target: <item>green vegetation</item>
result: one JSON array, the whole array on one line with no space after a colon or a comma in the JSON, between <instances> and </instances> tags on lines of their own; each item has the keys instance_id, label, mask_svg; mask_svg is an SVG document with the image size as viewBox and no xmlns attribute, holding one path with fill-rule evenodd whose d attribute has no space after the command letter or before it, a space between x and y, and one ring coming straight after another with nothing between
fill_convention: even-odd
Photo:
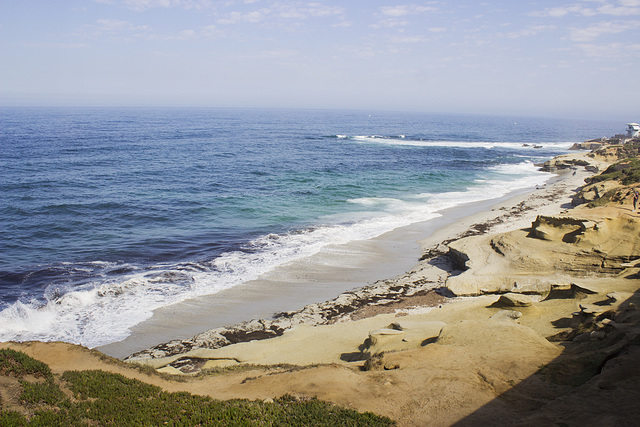
<instances>
[{"instance_id":1,"label":"green vegetation","mask_svg":"<svg viewBox=\"0 0 640 427\"><path fill-rule=\"evenodd\" d=\"M640 182L640 158L632 158L623 160L609 166L605 171L598 175L590 178L589 182L593 183L610 180L619 180L624 185L629 185Z\"/></svg>"},{"instance_id":2,"label":"green vegetation","mask_svg":"<svg viewBox=\"0 0 640 427\"><path fill-rule=\"evenodd\" d=\"M315 364L302 366L298 365L283 363L270 365L252 364L243 364L221 367L217 367L204 369L195 375L195 377L203 377L215 375L222 375L230 373L234 373L251 371L256 369L266 371L280 371L293 372L320 366Z\"/></svg>"},{"instance_id":3,"label":"green vegetation","mask_svg":"<svg viewBox=\"0 0 640 427\"><path fill-rule=\"evenodd\" d=\"M47 378L51 378L52 376L49 366L41 362L31 358L24 353L8 349L0 349L0 375L21 377L30 374L36 376L41 376Z\"/></svg>"},{"instance_id":4,"label":"green vegetation","mask_svg":"<svg viewBox=\"0 0 640 427\"><path fill-rule=\"evenodd\" d=\"M219 401L211 398L183 393L168 393L157 387L117 374L100 371L69 371L58 377L52 374L48 366L19 352L2 350L0 354L0 375L17 377L21 391L17 402L1 402L0 425L6 426L39 425L132 425L149 426L162 425L185 426L192 425L293 426L302 425L325 426L385 426L395 424L392 420L369 413L360 413L314 399L299 399L287 394L272 402L241 400Z\"/></svg>"},{"instance_id":5,"label":"green vegetation","mask_svg":"<svg viewBox=\"0 0 640 427\"><path fill-rule=\"evenodd\" d=\"M21 383L23 390L20 396L20 401L24 404L31 407L38 407L43 405L54 406L60 405L67 399L58 386L53 380L48 380L42 383L38 382L34 383L22 380Z\"/></svg>"},{"instance_id":6,"label":"green vegetation","mask_svg":"<svg viewBox=\"0 0 640 427\"><path fill-rule=\"evenodd\" d=\"M593 208L607 205L608 203L615 202L620 202L624 197L624 195L628 192L620 188L618 188L608 191L600 197L588 203L587 205L589 208Z\"/></svg>"}]
</instances>

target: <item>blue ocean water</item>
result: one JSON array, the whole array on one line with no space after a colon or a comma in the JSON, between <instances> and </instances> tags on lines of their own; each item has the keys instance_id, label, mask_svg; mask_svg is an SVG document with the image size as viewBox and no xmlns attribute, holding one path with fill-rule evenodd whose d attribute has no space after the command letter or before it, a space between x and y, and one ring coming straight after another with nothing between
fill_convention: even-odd
<instances>
[{"instance_id":1,"label":"blue ocean water","mask_svg":"<svg viewBox=\"0 0 640 427\"><path fill-rule=\"evenodd\" d=\"M133 326L152 316L152 310L201 295L208 295L259 277L279 265L313 255L327 245L373 238L398 227L435 218L440 210L501 196L515 190L533 187L550 178L533 164L566 152L573 142L617 133L622 123L521 118L350 111L219 109L139 109L1 108L0 131L0 340L63 340L95 347L125 338Z\"/></svg>"}]
</instances>

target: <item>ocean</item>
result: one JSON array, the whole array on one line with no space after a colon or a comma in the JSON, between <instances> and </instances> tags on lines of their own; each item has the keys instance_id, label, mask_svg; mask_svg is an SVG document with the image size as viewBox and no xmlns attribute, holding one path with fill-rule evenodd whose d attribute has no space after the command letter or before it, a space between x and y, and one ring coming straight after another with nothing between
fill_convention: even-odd
<instances>
[{"instance_id":1,"label":"ocean","mask_svg":"<svg viewBox=\"0 0 640 427\"><path fill-rule=\"evenodd\" d=\"M269 274L276 268L314 256L330 246L368 241L397 228L437 219L442 211L532 188L546 182L552 175L538 171L537 163L566 152L574 142L618 133L625 123L595 121L363 111L228 109L10 108L0 110L0 340L60 340L96 347L126 339L132 328L152 317L154 311L193 299L214 295Z\"/></svg>"}]
</instances>

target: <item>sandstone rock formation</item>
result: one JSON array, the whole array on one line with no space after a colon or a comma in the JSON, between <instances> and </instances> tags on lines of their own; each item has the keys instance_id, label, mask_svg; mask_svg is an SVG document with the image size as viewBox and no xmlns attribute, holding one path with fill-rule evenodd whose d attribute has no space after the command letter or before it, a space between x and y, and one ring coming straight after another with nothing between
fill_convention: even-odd
<instances>
[{"instance_id":1,"label":"sandstone rock formation","mask_svg":"<svg viewBox=\"0 0 640 427\"><path fill-rule=\"evenodd\" d=\"M440 321L422 322L415 322L399 321L391 324L385 328L370 332L368 337L363 346L362 353L363 358L369 358L380 353L394 351L406 350L420 347L437 338L446 324Z\"/></svg>"},{"instance_id":2,"label":"sandstone rock formation","mask_svg":"<svg viewBox=\"0 0 640 427\"><path fill-rule=\"evenodd\" d=\"M560 170L573 169L579 166L585 167L591 165L591 162L585 158L578 158L574 155L567 155L563 156L559 156L552 159L543 163L540 170L547 172L556 172Z\"/></svg>"},{"instance_id":3,"label":"sandstone rock formation","mask_svg":"<svg viewBox=\"0 0 640 427\"><path fill-rule=\"evenodd\" d=\"M578 276L616 274L623 270L625 263L640 258L640 219L628 216L607 216L595 209L570 216L538 216L529 230L520 230L492 236L475 236L453 242L449 245L451 254L465 271L461 274L447 278L446 285L457 296L507 292L544 294L549 292L553 284L562 282L566 275Z\"/></svg>"},{"instance_id":4,"label":"sandstone rock formation","mask_svg":"<svg viewBox=\"0 0 640 427\"><path fill-rule=\"evenodd\" d=\"M531 296L527 295L519 294L509 292L511 293L502 294L494 304L491 305L494 307L527 307L532 306L534 301Z\"/></svg>"}]
</instances>

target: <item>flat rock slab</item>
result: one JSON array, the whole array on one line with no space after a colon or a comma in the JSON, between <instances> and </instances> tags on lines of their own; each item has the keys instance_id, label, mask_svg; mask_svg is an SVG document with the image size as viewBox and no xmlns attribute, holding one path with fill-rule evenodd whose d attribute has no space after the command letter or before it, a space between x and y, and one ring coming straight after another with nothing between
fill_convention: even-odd
<instances>
[{"instance_id":1,"label":"flat rock slab","mask_svg":"<svg viewBox=\"0 0 640 427\"><path fill-rule=\"evenodd\" d=\"M592 304L580 304L579 306L582 313L594 315L596 316L601 314L612 309L613 308L609 305L604 305L604 306Z\"/></svg>"},{"instance_id":2,"label":"flat rock slab","mask_svg":"<svg viewBox=\"0 0 640 427\"><path fill-rule=\"evenodd\" d=\"M446 324L440 321L430 321L426 322L394 322L386 327L369 333L369 337L365 342L365 347L362 351L364 356L368 357L385 352L394 351L406 350L420 347L432 340L437 339Z\"/></svg>"}]
</instances>

